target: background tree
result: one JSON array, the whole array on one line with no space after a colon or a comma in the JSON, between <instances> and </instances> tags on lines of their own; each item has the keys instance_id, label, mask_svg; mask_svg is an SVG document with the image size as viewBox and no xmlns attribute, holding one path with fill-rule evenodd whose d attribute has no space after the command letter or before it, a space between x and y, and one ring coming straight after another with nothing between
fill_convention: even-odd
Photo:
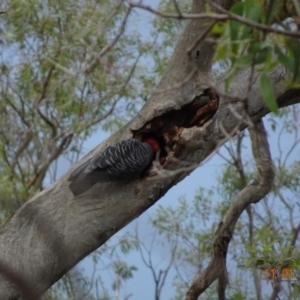
<instances>
[{"instance_id":1,"label":"background tree","mask_svg":"<svg viewBox=\"0 0 300 300\"><path fill-rule=\"evenodd\" d=\"M46 5L34 0L30 6L17 2L10 2L8 12L1 16L2 59L1 66L1 149L3 157L1 164L1 195L4 218L41 189L48 173L54 182L59 157L62 153L72 159L82 150L82 143L101 120L105 129L113 129L128 119L148 97L149 86L155 79L136 67L143 54L150 53L156 75L165 72L156 92L138 116L105 144L129 137L133 128L137 138L152 130L161 130L164 143L172 151L162 155L161 164L167 172L157 170L161 184L152 180L144 182L144 186L121 187L120 192L112 195L109 187L101 189L103 203L114 197L111 211L100 206L97 190L76 203L68 193L64 179L26 205L2 227L3 247L8 249L15 241L22 253L22 263L15 265L11 260L21 256L16 252L9 255L5 250L1 261L5 267L3 275L12 282L17 282L13 275L18 274L22 283L15 288L2 281L3 297L11 297L23 292L28 293L25 278L31 281L39 280L36 290L39 295L81 258L104 242L112 234L155 202L164 191L183 178L214 150L236 135L236 150L229 148L220 189L222 205L207 210L211 217L216 214L216 223L223 217L228 220L226 213L232 200L254 177L253 170L245 171L241 151L245 134L239 131L250 126L271 109L276 113L277 107L297 103L299 31L296 30L299 7L294 1L265 3L257 1L232 2L220 1L204 6L204 1L195 1L192 13L206 13L202 15L186 15L182 12L190 7L190 2L180 8L176 1L162 2L159 12L141 4L125 3L89 3L50 2ZM231 252L235 260L241 260L241 266L252 270L257 298L262 300L261 279L264 274L256 268L276 268L280 280L283 265L296 273L298 254L294 251L299 230L293 214L295 207L286 200L290 192L297 192L297 166L285 170L288 159L278 162L279 171L273 193L288 208L290 227L283 226L267 208L263 213L247 206L248 233L242 225L243 216L237 224L235 235L239 245L246 245L246 253L240 246ZM211 201L211 192L205 198L202 192L195 201L195 208L190 214L188 205L183 200L176 213L160 209L153 222L171 245L169 265L164 271L156 273L150 260L143 260L152 271L156 286L156 299L160 298L164 277L173 265L179 271L177 275L178 299L183 296L194 275L204 269L205 264L198 264L203 257L210 257L210 244L219 247L214 254L226 251L235 224L220 226L216 241L212 244L212 236L217 227L210 226L204 237L193 229L193 217L202 212L205 204ZM135 7L152 11L160 17L154 20L154 37L150 44L125 30ZM81 293L90 284L73 272L65 280L62 290L55 290L46 297L75 297L80 279L84 284L79 289ZM262 125L253 129L254 155L265 175L260 177L269 187L273 182L266 177L268 170L257 154L268 150L267 143L257 143L264 135ZM133 276L134 266L129 266L117 258L110 264L116 275L114 286L117 298L123 280ZM220 273L206 268L205 279L219 279L219 298L224 294L227 279L224 268L219 267ZM182 26L177 19L190 19L168 67L164 68L168 55L174 45L174 38ZM210 72L216 43L218 45L214 58L228 73L215 84ZM142 240L120 239L121 252L127 252L133 248L142 251ZM187 299L194 299L204 287L201 275L189 291ZM136 202L123 206L119 202L128 188L133 193ZM198 114L192 116L189 108L170 115L164 113L191 103ZM188 248L178 246L178 235L196 245L194 253ZM188 264L198 267L187 279L179 275ZM245 292L236 287L228 292L229 297L245 297ZM123 213L121 220L110 223L100 216L117 215ZM274 298L283 290L277 276L274 280ZM297 281L288 286L287 295L296 297ZM297 137L297 119L293 119L293 126L284 126ZM36 250L29 252L33 235L36 239ZM38 263L31 261L37 255L43 259ZM99 214L88 214L89 210L100 210ZM178 214L179 223L169 219ZM157 115L164 126L154 122ZM265 107L259 95L259 89L266 103ZM299 142L295 139L289 154ZM84 297L99 297L85 292ZM282 117L291 116L288 111L282 113ZM64 259L72 251L74 258ZM288 187L289 191L285 194L280 189ZM47 229L47 242L42 236ZM41 270L54 270L46 275ZM228 94L228 85L235 92ZM94 228L87 225L94 219ZM81 240L78 246L73 245L75 240ZM106 251L117 248L107 245ZM223 246L218 242L228 238ZM20 228L19 233L14 235L16 227ZM73 222L74 216L78 217L78 222ZM276 23L283 27L269 26ZM235 209L237 201L230 207ZM9 3L3 3L4 10ZM144 59L142 66L147 69ZM225 82L225 90L220 89ZM129 115L124 118L124 110ZM273 130L276 122L272 120ZM103 224L110 224L106 229Z\"/></svg>"},{"instance_id":2,"label":"background tree","mask_svg":"<svg viewBox=\"0 0 300 300\"><path fill-rule=\"evenodd\" d=\"M45 182L54 182L65 167L67 160L76 161L83 150L83 143L95 130L100 122L103 128L111 130L121 125L133 114L142 101L136 92L138 83L141 94L143 90L143 83L136 69L140 59L152 45L141 45L140 38L124 33L124 26L127 19L125 7L120 3L90 1L85 3L68 1L51 1L46 3L39 1L24 2L20 1L2 1L1 6L9 10L1 18L1 127L1 196L2 220L5 219L25 201L44 188ZM63 154L63 160L59 159Z\"/></svg>"}]
</instances>

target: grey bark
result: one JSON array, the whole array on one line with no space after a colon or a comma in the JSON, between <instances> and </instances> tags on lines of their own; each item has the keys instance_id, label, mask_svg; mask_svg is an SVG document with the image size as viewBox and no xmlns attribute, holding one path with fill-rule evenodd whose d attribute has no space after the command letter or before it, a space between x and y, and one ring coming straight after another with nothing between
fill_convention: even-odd
<instances>
[{"instance_id":1,"label":"grey bark","mask_svg":"<svg viewBox=\"0 0 300 300\"><path fill-rule=\"evenodd\" d=\"M114 183L98 184L86 193L74 198L68 187L68 177L71 171L92 156L101 151L109 145L131 137L133 130L140 130L147 123L168 111L177 110L189 103L211 86L221 87L221 83L217 83L210 72L213 54L213 43L205 41L194 47L195 40L211 25L211 21L200 21L192 20L187 25L176 48L165 73L153 95L134 119L92 151L64 176L48 188L37 195L26 203L9 219L0 227L0 262L2 277L0 281L0 299L25 299L28 295L27 286L33 286L36 294L40 295L44 292L83 258L103 244L115 233L140 215L156 202L174 185L183 179L212 153L214 149L226 141L226 131L231 138L237 128L243 131L249 124L237 119L237 114L243 115L244 105L240 102L226 103L227 98L221 98L219 109L213 119L201 127L181 128L173 137L175 144L164 167L170 170L178 170L181 165L177 160L171 159L175 151L177 158L193 165L190 169L180 172L172 172L166 177L156 176L154 171L146 179L125 183ZM300 103L300 90L291 90L283 84L286 71L282 68L278 68L269 75L274 85L279 107ZM248 114L254 122L269 113L261 97L255 75L253 79L253 88L248 97ZM249 74L248 70L241 72L231 87L232 93L239 95L247 89ZM194 0L192 13L202 12L204 8L204 1ZM11 270L20 276L22 283L17 284L5 269ZM219 0L215 2L225 8L229 7L232 1ZM186 54L188 49L194 48L190 56Z\"/></svg>"}]
</instances>

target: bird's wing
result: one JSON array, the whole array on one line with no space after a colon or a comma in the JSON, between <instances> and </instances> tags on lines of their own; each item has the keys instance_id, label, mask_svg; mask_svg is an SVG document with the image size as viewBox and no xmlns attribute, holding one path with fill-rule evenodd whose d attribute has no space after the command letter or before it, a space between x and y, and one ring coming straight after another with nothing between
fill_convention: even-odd
<instances>
[{"instance_id":1,"label":"bird's wing","mask_svg":"<svg viewBox=\"0 0 300 300\"><path fill-rule=\"evenodd\" d=\"M119 153L121 148L118 145L110 146L96 156L90 160L88 166L84 169L83 174L88 174L92 172L97 169L104 169L110 166L111 166L115 165L119 160L120 162L120 157Z\"/></svg>"},{"instance_id":2,"label":"bird's wing","mask_svg":"<svg viewBox=\"0 0 300 300\"><path fill-rule=\"evenodd\" d=\"M80 177L88 175L96 170L100 171L105 169L116 164L120 161L121 157L127 157L130 153L130 147L127 146L130 144L125 142L127 141L123 141L113 146L110 146L102 152L88 160L80 166L74 171L71 174L68 180L70 181L74 181Z\"/></svg>"},{"instance_id":3,"label":"bird's wing","mask_svg":"<svg viewBox=\"0 0 300 300\"><path fill-rule=\"evenodd\" d=\"M68 177L68 181L75 181L83 172L88 166L90 163L91 159L90 159L81 165L71 173L69 179Z\"/></svg>"}]
</instances>

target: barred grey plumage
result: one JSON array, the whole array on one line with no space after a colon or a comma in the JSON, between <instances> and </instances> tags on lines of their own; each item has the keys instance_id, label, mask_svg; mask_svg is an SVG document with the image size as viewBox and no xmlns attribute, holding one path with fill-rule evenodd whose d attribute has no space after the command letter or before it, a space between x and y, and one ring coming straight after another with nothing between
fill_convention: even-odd
<instances>
[{"instance_id":1,"label":"barred grey plumage","mask_svg":"<svg viewBox=\"0 0 300 300\"><path fill-rule=\"evenodd\" d=\"M70 188L73 194L76 196L81 194L89 189L98 182L112 182L126 179L130 180L139 178L143 172L150 164L153 158L154 153L159 149L159 144L155 139L149 138L144 142L134 139L123 141L107 148L102 152L87 161L76 169L70 176L68 180L71 181Z\"/></svg>"}]
</instances>

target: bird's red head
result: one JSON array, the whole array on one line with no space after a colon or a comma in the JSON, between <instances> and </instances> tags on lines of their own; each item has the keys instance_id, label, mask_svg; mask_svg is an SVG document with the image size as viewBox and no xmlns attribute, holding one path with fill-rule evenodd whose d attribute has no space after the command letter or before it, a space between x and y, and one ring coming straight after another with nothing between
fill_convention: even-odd
<instances>
[{"instance_id":1,"label":"bird's red head","mask_svg":"<svg viewBox=\"0 0 300 300\"><path fill-rule=\"evenodd\" d=\"M146 138L144 141L144 142L149 144L152 148L153 152L156 153L160 148L160 146L158 142L153 138Z\"/></svg>"}]
</instances>

